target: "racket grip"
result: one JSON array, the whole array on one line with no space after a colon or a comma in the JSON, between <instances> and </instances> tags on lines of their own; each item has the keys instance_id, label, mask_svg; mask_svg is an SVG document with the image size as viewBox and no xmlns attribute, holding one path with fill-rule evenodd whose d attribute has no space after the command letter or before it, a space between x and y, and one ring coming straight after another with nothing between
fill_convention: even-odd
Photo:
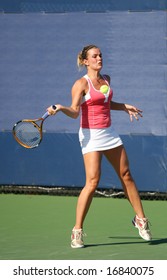
<instances>
[{"instance_id":1,"label":"racket grip","mask_svg":"<svg viewBox=\"0 0 167 280\"><path fill-rule=\"evenodd\" d=\"M49 116L49 112L46 112L42 117L43 121L44 120Z\"/></svg>"},{"instance_id":2,"label":"racket grip","mask_svg":"<svg viewBox=\"0 0 167 280\"><path fill-rule=\"evenodd\" d=\"M49 116L50 116L49 112L47 112L42 116L42 120L43 118L44 120ZM54 105L52 105L53 110L56 110L56 106Z\"/></svg>"}]
</instances>

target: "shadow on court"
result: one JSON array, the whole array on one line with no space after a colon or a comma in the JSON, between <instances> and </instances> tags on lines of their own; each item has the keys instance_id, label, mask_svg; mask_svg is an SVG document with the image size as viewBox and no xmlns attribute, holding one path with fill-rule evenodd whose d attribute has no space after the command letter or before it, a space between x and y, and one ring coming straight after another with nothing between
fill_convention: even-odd
<instances>
[{"instance_id":1,"label":"shadow on court","mask_svg":"<svg viewBox=\"0 0 167 280\"><path fill-rule=\"evenodd\" d=\"M154 245L158 245L167 244L167 238L160 238L154 239L150 241L140 241L139 238L137 237L122 237L118 236L116 237L110 237L108 238L115 239L121 239L125 240L128 239L132 240L136 240L136 241L132 241L116 242L103 243L95 244L89 244L85 245L85 248L91 247L106 246L121 245L140 244L140 246L143 242L143 244ZM137 241L138 239L139 241Z\"/></svg>"},{"instance_id":2,"label":"shadow on court","mask_svg":"<svg viewBox=\"0 0 167 280\"><path fill-rule=\"evenodd\" d=\"M161 238L163 239L158 239L152 240L150 243L149 241L150 245L156 245L167 244L167 238Z\"/></svg>"}]
</instances>

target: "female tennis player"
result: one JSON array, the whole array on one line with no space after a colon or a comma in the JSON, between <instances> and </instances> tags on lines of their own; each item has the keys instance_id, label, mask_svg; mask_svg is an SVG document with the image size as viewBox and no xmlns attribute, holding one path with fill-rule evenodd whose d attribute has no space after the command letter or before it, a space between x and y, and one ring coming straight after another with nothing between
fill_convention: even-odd
<instances>
[{"instance_id":1,"label":"female tennis player","mask_svg":"<svg viewBox=\"0 0 167 280\"><path fill-rule=\"evenodd\" d=\"M140 199L139 194L129 168L129 164L126 152L122 141L112 125L110 110L117 110L124 111L129 114L131 122L134 117L137 121L142 115L142 111L134 106L121 103L117 103L112 100L113 93L110 87L110 77L107 75L102 75L101 73L103 62L101 50L96 45L88 45L78 54L77 62L79 67L86 67L88 73L75 82L72 88L72 102L70 107L67 107L60 104L56 104L56 110L53 110L52 105L47 109L50 114L53 115L60 111L69 117L76 119L78 117L81 109L81 117L79 134L79 138L83 156L86 175L86 183L79 196L76 211L76 222L72 230L71 241L71 248L80 248L84 247L83 234L83 224L92 201L93 196L99 182L101 173L101 164L102 156L104 155L115 170L119 177L123 187L126 196L134 209L135 216L132 222L135 227L139 230L139 235L144 239L148 241L151 240L151 233L148 224L148 220L145 216L142 204ZM105 85L107 87L101 87Z\"/></svg>"}]
</instances>

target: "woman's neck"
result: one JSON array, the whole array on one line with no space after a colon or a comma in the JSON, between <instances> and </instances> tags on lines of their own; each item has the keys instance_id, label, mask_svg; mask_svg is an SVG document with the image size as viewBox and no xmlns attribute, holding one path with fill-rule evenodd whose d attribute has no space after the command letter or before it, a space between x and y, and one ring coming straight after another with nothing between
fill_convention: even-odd
<instances>
[{"instance_id":1,"label":"woman's neck","mask_svg":"<svg viewBox=\"0 0 167 280\"><path fill-rule=\"evenodd\" d=\"M100 72L88 72L87 74L91 80L94 80L98 82L98 81L102 79L101 74L100 76Z\"/></svg>"}]
</instances>

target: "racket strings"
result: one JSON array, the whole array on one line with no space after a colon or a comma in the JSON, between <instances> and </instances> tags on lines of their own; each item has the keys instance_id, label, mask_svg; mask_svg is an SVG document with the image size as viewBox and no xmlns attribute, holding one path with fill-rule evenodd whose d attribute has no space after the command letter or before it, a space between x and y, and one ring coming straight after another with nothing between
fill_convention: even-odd
<instances>
[{"instance_id":1,"label":"racket strings","mask_svg":"<svg viewBox=\"0 0 167 280\"><path fill-rule=\"evenodd\" d=\"M28 122L22 121L24 122L17 123L17 124L14 129L15 136L21 144L25 145L27 147L32 148L36 146L40 143L41 139L41 134L39 129L37 125L34 125L36 124L32 122Z\"/></svg>"}]
</instances>

